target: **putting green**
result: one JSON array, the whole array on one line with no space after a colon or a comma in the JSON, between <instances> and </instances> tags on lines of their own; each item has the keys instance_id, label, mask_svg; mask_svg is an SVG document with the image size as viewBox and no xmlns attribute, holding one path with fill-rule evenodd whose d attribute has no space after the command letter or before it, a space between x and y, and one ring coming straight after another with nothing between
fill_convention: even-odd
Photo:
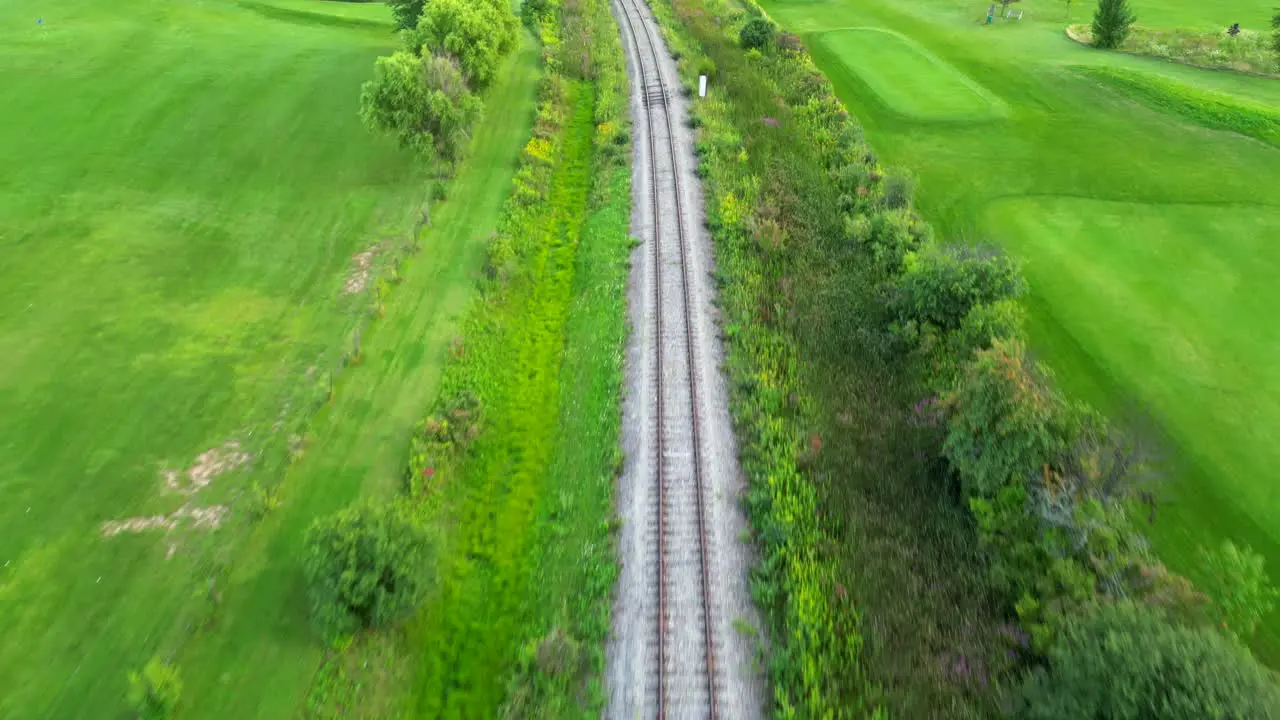
<instances>
[{"instance_id":1,"label":"putting green","mask_svg":"<svg viewBox=\"0 0 1280 720\"><path fill-rule=\"evenodd\" d=\"M924 48L895 33L872 28L854 28L830 31L814 36L818 45L837 59L850 73L863 81L892 112L917 120L962 120L992 118L1002 114L1002 106L999 100L965 75Z\"/></svg>"},{"instance_id":2,"label":"putting green","mask_svg":"<svg viewBox=\"0 0 1280 720\"><path fill-rule=\"evenodd\" d=\"M986 223L1025 258L1033 292L1052 310L1055 323L1077 346L1091 349L1092 361L1113 380L1137 390L1136 399L1185 448L1194 453L1193 462L1214 469L1221 497L1279 541L1273 519L1280 514L1280 487L1258 481L1280 462L1280 447L1269 441L1269 432L1280 424L1280 327L1274 320L1280 301L1274 279L1280 272L1280 260L1268 240L1280 235L1280 207L1169 204L1157 205L1057 197L1022 197L995 201L986 208Z\"/></svg>"}]
</instances>

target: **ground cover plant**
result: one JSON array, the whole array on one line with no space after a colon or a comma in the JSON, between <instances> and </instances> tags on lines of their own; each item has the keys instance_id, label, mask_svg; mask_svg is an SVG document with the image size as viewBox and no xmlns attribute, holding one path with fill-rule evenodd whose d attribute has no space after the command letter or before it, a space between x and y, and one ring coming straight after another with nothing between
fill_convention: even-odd
<instances>
[{"instance_id":1,"label":"ground cover plant","mask_svg":"<svg viewBox=\"0 0 1280 720\"><path fill-rule=\"evenodd\" d=\"M1158 472L1166 478L1148 535L1171 568L1199 580L1198 550L1229 538L1258 550L1272 569L1280 565L1271 493L1261 479L1275 460L1266 430L1277 410L1274 357L1258 334L1270 325L1252 309L1273 303L1275 256L1260 239L1275 234L1277 151L1257 139L1270 131L1266 117L1280 105L1280 89L1269 79L1213 72L1083 48L1062 37L1060 8L1029 2L1024 20L980 26L971 7L942 1L905 8L880 4L766 2L766 7L785 29L798 32L864 127L879 156L911 170L917 179L917 208L948 241L997 242L1021 259L1030 289L1027 324L1033 346L1069 395L1086 399L1137 431L1156 451ZM898 32L1003 103L1008 113L961 121L905 114L877 89L859 55L865 33L848 33L850 25ZM1134 2L1134 12L1152 27L1181 27L1201 33L1268 14L1255 3L1242 2L1228 7ZM1268 662L1277 662L1277 616L1271 614L1250 642Z\"/></svg>"},{"instance_id":2,"label":"ground cover plant","mask_svg":"<svg viewBox=\"0 0 1280 720\"><path fill-rule=\"evenodd\" d=\"M1224 30L1209 31L1169 30L1134 25L1120 44L1114 48L1119 51L1168 60L1198 67L1274 76L1280 73L1280 59L1274 51L1273 38L1266 33L1255 30L1240 30L1235 36ZM1067 28L1067 35L1078 42L1093 45L1097 42L1092 27L1084 25L1072 25Z\"/></svg>"},{"instance_id":3,"label":"ground cover plant","mask_svg":"<svg viewBox=\"0 0 1280 720\"><path fill-rule=\"evenodd\" d=\"M4 463L24 506L6 522L4 606L24 609L0 618L13 641L0 656L0 674L8 688L0 714L97 717L127 705L128 670L155 654L182 671L182 717L293 716L303 704L324 647L311 632L301 569L302 541L311 519L338 509L361 494L377 496L397 489L410 428L433 395L454 319L469 295L531 115L536 53L527 43L484 96L499 118L475 125L475 154L453 181L360 127L357 98L376 57L396 43L386 6L285 0L212 6L102 7L72 3L38 13L27 3L5 6L6 43L0 62L22 71L5 75L21 130L0 140L5 169L26 168L20 185L6 173L0 213L28 249L4 270L24 279L6 283L5 303L20 301L27 314L5 312L4 337L29 349L6 370L5 415ZM57 104L67 92L95 105L91 120L71 119ZM54 475L79 485L58 502L33 490ZM435 185L437 198L457 192L468 200L422 213ZM41 281L48 272L61 273L66 286ZM59 149L35 156L27 141ZM402 265L419 243L431 249ZM27 82L38 65L44 82Z\"/></svg>"}]
</instances>

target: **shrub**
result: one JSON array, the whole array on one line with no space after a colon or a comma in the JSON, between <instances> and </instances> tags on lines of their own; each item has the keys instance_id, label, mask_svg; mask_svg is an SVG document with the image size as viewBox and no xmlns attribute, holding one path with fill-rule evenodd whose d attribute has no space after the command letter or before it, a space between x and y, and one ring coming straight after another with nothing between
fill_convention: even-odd
<instances>
[{"instance_id":1,"label":"shrub","mask_svg":"<svg viewBox=\"0 0 1280 720\"><path fill-rule=\"evenodd\" d=\"M1081 419L1048 384L1043 370L1027 356L1020 340L996 339L990 349L981 351L963 368L953 389L943 397L943 403L950 413L943 453L959 475L966 500L974 496L993 497L1006 485L1012 483L1021 485L1042 474L1044 467L1058 464L1075 439Z\"/></svg>"},{"instance_id":2,"label":"shrub","mask_svg":"<svg viewBox=\"0 0 1280 720\"><path fill-rule=\"evenodd\" d=\"M1275 31L1273 38L1273 48L1278 55L1280 55L1280 9L1277 9L1271 20L1271 26Z\"/></svg>"},{"instance_id":3,"label":"shrub","mask_svg":"<svg viewBox=\"0 0 1280 720\"><path fill-rule=\"evenodd\" d=\"M397 29L404 30L410 29L416 26L427 0L386 0L391 9Z\"/></svg>"},{"instance_id":4,"label":"shrub","mask_svg":"<svg viewBox=\"0 0 1280 720\"><path fill-rule=\"evenodd\" d=\"M332 516L315 521L307 533L304 563L315 624L323 634L336 635L385 625L401 618L417 606L428 587L429 541L424 530L414 521L402 504L362 505L346 509Z\"/></svg>"},{"instance_id":5,"label":"shrub","mask_svg":"<svg viewBox=\"0 0 1280 720\"><path fill-rule=\"evenodd\" d=\"M142 670L129 673L129 692L128 696L130 704L139 717L149 720L162 720L171 716L179 704L182 692L182 683L178 670L172 665L162 662L157 658L151 658Z\"/></svg>"},{"instance_id":6,"label":"shrub","mask_svg":"<svg viewBox=\"0 0 1280 720\"><path fill-rule=\"evenodd\" d=\"M1247 546L1240 548L1230 541L1226 541L1216 550L1201 549L1201 566L1207 581L1203 587L1211 602L1210 609L1215 619L1225 630L1246 639L1253 634L1260 620L1274 608L1277 592L1270 582L1265 569L1265 559Z\"/></svg>"},{"instance_id":7,"label":"shrub","mask_svg":"<svg viewBox=\"0 0 1280 720\"><path fill-rule=\"evenodd\" d=\"M481 110L480 101L468 90L456 62L446 57L430 56L420 57L408 52L398 52L376 59L374 78L362 85L361 116L365 124L372 129L395 135L403 146L427 156L435 154L450 160L455 159L465 146L471 127L478 118Z\"/></svg>"},{"instance_id":8,"label":"shrub","mask_svg":"<svg viewBox=\"0 0 1280 720\"><path fill-rule=\"evenodd\" d=\"M906 257L905 271L892 282L888 307L892 316L891 323L897 332L914 336L922 332L950 333L959 329L971 310L977 306L1016 299L1025 292L1026 286L1017 263L1001 252L961 246L950 246L945 248L934 248Z\"/></svg>"},{"instance_id":9,"label":"shrub","mask_svg":"<svg viewBox=\"0 0 1280 720\"><path fill-rule=\"evenodd\" d=\"M772 23L764 17L754 17L743 26L739 33L739 39L743 48L750 50L758 50L763 52L769 45L773 43L776 31Z\"/></svg>"},{"instance_id":10,"label":"shrub","mask_svg":"<svg viewBox=\"0 0 1280 720\"><path fill-rule=\"evenodd\" d=\"M1280 715L1280 693L1270 676L1239 643L1205 628L1190 628L1173 624L1157 610L1126 602L1102 607L1069 623L1049 657L1048 667L1029 674L1020 689L1018 716L1030 720L1075 720L1079 718L1118 720L1156 718L1178 720L1275 718Z\"/></svg>"},{"instance_id":11,"label":"shrub","mask_svg":"<svg viewBox=\"0 0 1280 720\"><path fill-rule=\"evenodd\" d=\"M531 29L535 29L542 20L549 15L553 8L551 0L523 0L521 4L521 19L524 24Z\"/></svg>"},{"instance_id":12,"label":"shrub","mask_svg":"<svg viewBox=\"0 0 1280 720\"><path fill-rule=\"evenodd\" d=\"M517 22L507 3L497 0L481 0L475 3L464 0L432 0L407 38L408 47L416 53L447 54L454 57L472 89L482 89L492 82L500 61L514 46L516 40Z\"/></svg>"},{"instance_id":13,"label":"shrub","mask_svg":"<svg viewBox=\"0 0 1280 720\"><path fill-rule=\"evenodd\" d=\"M1092 25L1092 32L1096 46L1105 49L1114 49L1120 46L1128 36L1131 28L1136 19L1129 6L1127 0L1099 0L1099 4L1095 12Z\"/></svg>"}]
</instances>

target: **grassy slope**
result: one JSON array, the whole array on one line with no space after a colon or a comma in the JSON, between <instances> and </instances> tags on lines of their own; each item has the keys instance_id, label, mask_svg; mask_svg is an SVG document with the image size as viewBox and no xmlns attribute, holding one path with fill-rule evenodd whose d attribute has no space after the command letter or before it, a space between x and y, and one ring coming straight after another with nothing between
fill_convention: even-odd
<instances>
[{"instance_id":1,"label":"grassy slope","mask_svg":"<svg viewBox=\"0 0 1280 720\"><path fill-rule=\"evenodd\" d=\"M1004 241L1027 260L1033 291L1033 335L1068 388L1112 411L1140 417L1157 435L1173 439L1168 463L1177 481L1154 535L1177 567L1189 565L1194 545L1224 534L1250 542L1280 569L1280 496L1266 481L1280 456L1270 430L1280 424L1279 337L1264 308L1280 306L1280 286L1275 283L1276 250L1261 240L1274 235L1275 208L1280 205L1280 152L1241 135L1205 129L1152 109L1062 66L1112 63L1271 106L1280 106L1280 88L1271 81L1202 71L1077 47L1060 35L1060 4L1028 0L1026 22L982 27L978 8L942 0L908 6L835 2L767 2L782 24L807 33L817 58L885 158L918 174L922 210L948 238ZM852 54L869 53L863 64L874 65L875 47L832 50L822 30L866 26L901 32L1009 105L1008 119L943 124L904 116L875 93ZM1180 3L1149 14L1151 22L1209 23L1209 12L1243 14L1253 6L1217 7ZM1280 618L1274 617L1254 644L1270 661L1280 660ZM1097 287L1121 284L1105 296Z\"/></svg>"},{"instance_id":2,"label":"grassy slope","mask_svg":"<svg viewBox=\"0 0 1280 720\"><path fill-rule=\"evenodd\" d=\"M232 575L217 632L201 638L182 657L191 693L191 717L282 717L292 715L302 703L321 653L307 623L307 608L295 560L304 531L314 517L335 510L360 495L388 495L399 489L408 435L436 393L443 359L467 300L473 293L486 242L497 223L501 202L509 191L515 156L529 131L538 54L528 37L510 60L487 98L486 119L474 134L473 151L453 182L448 200L433 214L432 225L386 306L386 314L362 341L363 359L335 390L334 404L316 423L307 455L290 471L283 488L284 506L259 529Z\"/></svg>"},{"instance_id":3,"label":"grassy slope","mask_svg":"<svg viewBox=\"0 0 1280 720\"><path fill-rule=\"evenodd\" d=\"M172 648L192 620L192 595L204 586L212 553L225 550L236 531L99 538L98 525L106 519L174 511L184 499L161 493L160 466L186 467L195 455L234 436L260 455L253 471L261 478L278 476L287 454L278 450L312 407L317 386L307 367L332 368L344 337L360 318L363 300L338 296L354 252L411 228L424 181L394 144L366 133L354 113L354 100L375 56L391 46L390 23L290 23L232 3L64 2L54 6L20 0L0 6L0 91L6 102L0 145L0 480L6 501L0 509L0 627L7 639L0 653L0 716L101 717L122 700L125 669ZM245 478L226 475L198 495L197 506L230 500ZM166 561L166 540L175 543L175 555Z\"/></svg>"}]
</instances>

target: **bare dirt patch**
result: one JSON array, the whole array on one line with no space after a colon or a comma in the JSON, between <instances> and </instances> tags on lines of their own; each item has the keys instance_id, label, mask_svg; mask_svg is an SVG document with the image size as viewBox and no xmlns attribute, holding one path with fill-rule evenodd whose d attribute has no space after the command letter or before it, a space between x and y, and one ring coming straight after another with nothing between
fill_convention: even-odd
<instances>
[{"instance_id":1,"label":"bare dirt patch","mask_svg":"<svg viewBox=\"0 0 1280 720\"><path fill-rule=\"evenodd\" d=\"M366 289L372 277L372 265L380 247L376 245L353 256L352 260L353 268L345 280L342 293L346 295L359 293Z\"/></svg>"},{"instance_id":2,"label":"bare dirt patch","mask_svg":"<svg viewBox=\"0 0 1280 720\"><path fill-rule=\"evenodd\" d=\"M188 504L167 515L141 516L104 522L101 527L102 537L111 537L123 533L138 534L154 530L163 530L167 533L177 529L183 520L190 520L190 526L194 529L214 530L220 526L227 512L227 507L223 505L215 505L200 507L195 507ZM173 545L169 553L172 555Z\"/></svg>"},{"instance_id":3,"label":"bare dirt patch","mask_svg":"<svg viewBox=\"0 0 1280 720\"><path fill-rule=\"evenodd\" d=\"M243 452L238 441L231 440L218 447L209 449L197 456L193 464L182 473L175 470L166 470L162 472L166 488L170 491L192 496L207 486L218 476L228 471L236 469L248 463L253 457L247 453Z\"/></svg>"}]
</instances>

